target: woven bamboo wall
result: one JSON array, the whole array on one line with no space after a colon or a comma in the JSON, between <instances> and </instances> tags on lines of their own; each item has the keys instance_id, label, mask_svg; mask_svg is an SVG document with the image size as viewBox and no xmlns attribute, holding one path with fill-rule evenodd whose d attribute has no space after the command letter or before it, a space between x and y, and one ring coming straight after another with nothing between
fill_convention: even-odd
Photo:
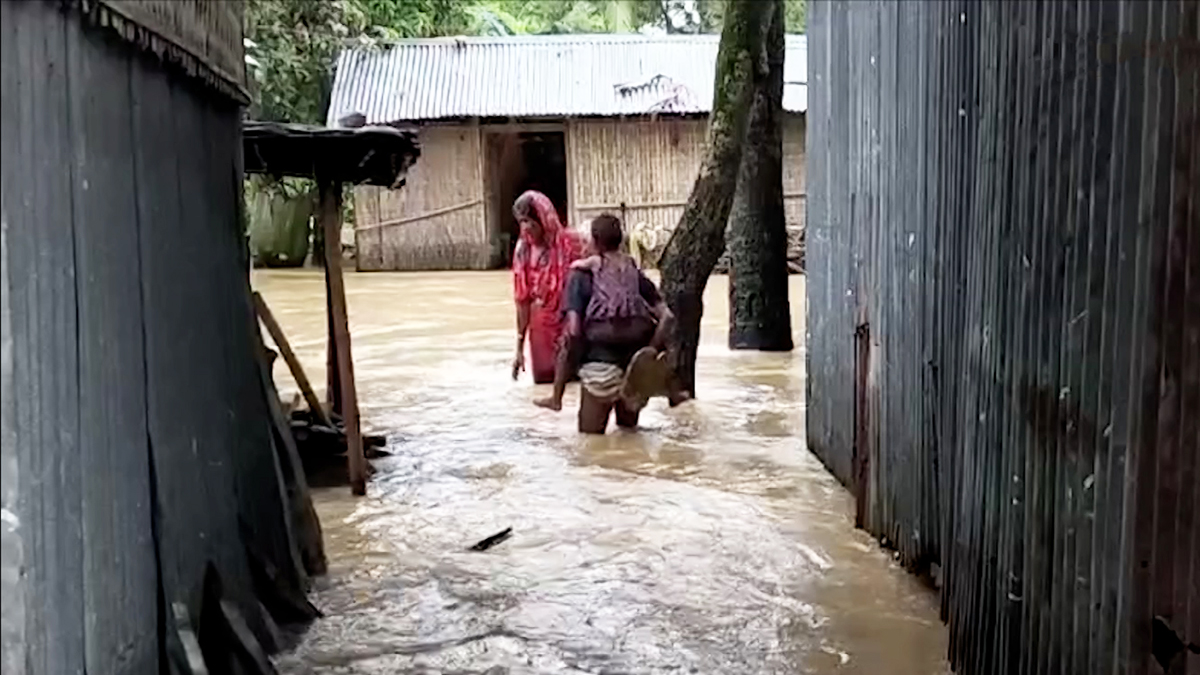
<instances>
[{"instance_id":1,"label":"woven bamboo wall","mask_svg":"<svg viewBox=\"0 0 1200 675\"><path fill-rule=\"evenodd\" d=\"M405 187L400 190L372 187L358 187L355 192L357 269L366 271L401 270L485 269L490 253L483 198L482 158L480 146L480 132L477 126L426 126L420 132L421 160L409 171Z\"/></svg>"},{"instance_id":2,"label":"woven bamboo wall","mask_svg":"<svg viewBox=\"0 0 1200 675\"><path fill-rule=\"evenodd\" d=\"M806 199L807 192L806 183L806 116L787 116L784 123L783 148L783 158L785 205L786 214L789 230L803 230L805 225Z\"/></svg>"},{"instance_id":3,"label":"woven bamboo wall","mask_svg":"<svg viewBox=\"0 0 1200 675\"><path fill-rule=\"evenodd\" d=\"M582 120L569 122L567 147L572 197L570 206L572 223L580 224L606 210L620 214L620 203L626 203L625 219L629 227L643 231L669 232L676 226L696 176L704 151L706 120L657 119L641 121L601 120ZM790 116L785 122L784 147L784 186L789 228L803 229L805 178L805 118Z\"/></svg>"},{"instance_id":4,"label":"woven bamboo wall","mask_svg":"<svg viewBox=\"0 0 1200 675\"><path fill-rule=\"evenodd\" d=\"M484 167L480 127L474 125L429 126L420 130L421 159L409 173L406 186L398 191L362 186L355 191L357 266L363 271L457 269L487 269L492 247L486 218ZM648 120L570 120L566 125L566 148L570 190L569 223L576 228L605 210L620 215L622 201L626 204L624 218L628 226L661 239L676 226L695 179L704 151L706 120L668 119ZM805 118L790 115L784 126L784 191L789 229L798 231L804 228L805 196Z\"/></svg>"}]
</instances>

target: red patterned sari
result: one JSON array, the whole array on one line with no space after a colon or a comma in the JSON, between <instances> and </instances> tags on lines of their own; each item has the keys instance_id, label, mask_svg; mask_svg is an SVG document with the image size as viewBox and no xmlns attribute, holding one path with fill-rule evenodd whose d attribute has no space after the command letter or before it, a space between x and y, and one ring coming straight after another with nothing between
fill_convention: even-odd
<instances>
[{"instance_id":1,"label":"red patterned sari","mask_svg":"<svg viewBox=\"0 0 1200 675\"><path fill-rule=\"evenodd\" d=\"M514 300L518 305L530 303L529 338L530 367L535 383L543 384L553 382L557 352L564 326L563 309L563 293L571 263L582 256L582 240L577 234L563 227L552 203L543 193L528 190L517 201L528 200L532 207L532 214L543 227L543 243L536 246L523 231L513 255Z\"/></svg>"}]
</instances>

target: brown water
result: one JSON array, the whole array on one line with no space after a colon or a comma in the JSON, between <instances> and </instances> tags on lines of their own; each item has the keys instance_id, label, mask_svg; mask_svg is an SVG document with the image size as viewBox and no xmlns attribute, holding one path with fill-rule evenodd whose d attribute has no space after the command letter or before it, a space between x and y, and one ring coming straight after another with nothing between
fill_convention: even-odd
<instances>
[{"instance_id":1,"label":"brown water","mask_svg":"<svg viewBox=\"0 0 1200 675\"><path fill-rule=\"evenodd\" d=\"M797 350L792 354L733 353L726 349L727 289L724 277L711 282L697 376L700 400L673 410L655 400L643 415L642 431L589 438L576 433L571 389L564 413L545 412L529 403L546 389L509 379L514 323L507 273L349 274L347 281L356 368L365 429L388 435L393 456L379 461L367 498L352 498L347 487L316 491L330 562L330 575L318 580L314 600L327 616L313 625L295 650L277 659L283 673L731 673L843 673L921 675L945 673L946 634L937 617L935 596L897 566L867 535L853 528L851 499L804 447L803 277L792 277ZM314 272L263 272L253 277L316 383L323 382L325 307L321 277ZM510 526L514 537L483 554L467 551L471 543ZM281 362L276 376L282 392L295 389Z\"/></svg>"}]
</instances>

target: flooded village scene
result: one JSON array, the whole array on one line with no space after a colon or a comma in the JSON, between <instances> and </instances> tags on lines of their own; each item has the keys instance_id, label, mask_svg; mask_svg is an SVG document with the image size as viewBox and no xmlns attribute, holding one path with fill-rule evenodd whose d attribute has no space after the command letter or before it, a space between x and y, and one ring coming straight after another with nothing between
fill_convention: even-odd
<instances>
[{"instance_id":1,"label":"flooded village scene","mask_svg":"<svg viewBox=\"0 0 1200 675\"><path fill-rule=\"evenodd\" d=\"M3 57L2 349L3 674L139 675L625 674L1200 675L1200 85L1192 56L1200 42L1200 4L1186 0L1003 3L996 0L205 0L197 1L0 2Z\"/></svg>"},{"instance_id":2,"label":"flooded village scene","mask_svg":"<svg viewBox=\"0 0 1200 675\"><path fill-rule=\"evenodd\" d=\"M945 641L934 596L864 533L853 531L853 502L814 457L794 452L803 435L804 368L797 355L729 352L723 282L711 289L697 378L702 397L671 410L665 400L650 402L636 432L612 430L603 436L582 436L576 428L577 393L571 388L560 414L533 406L538 387L510 377L513 345L511 281L507 272L442 272L405 275L350 274L346 277L362 415L368 432L387 436L391 456L375 460L366 498L354 498L346 487L314 488L330 572L315 582L314 602L327 614L309 629L299 648L280 659L281 672L744 672L747 663L759 672L943 672ZM325 322L302 316L324 293L319 274L276 270L255 272L254 282L292 338L303 363L319 373L325 358ZM477 541L511 527L511 537L482 553L469 550ZM803 298L803 277L794 278L792 296Z\"/></svg>"}]
</instances>

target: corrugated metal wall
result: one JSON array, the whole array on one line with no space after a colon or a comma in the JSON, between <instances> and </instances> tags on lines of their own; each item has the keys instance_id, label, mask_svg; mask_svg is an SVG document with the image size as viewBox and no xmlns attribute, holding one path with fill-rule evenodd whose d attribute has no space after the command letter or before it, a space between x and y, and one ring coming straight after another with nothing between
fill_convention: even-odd
<instances>
[{"instance_id":1,"label":"corrugated metal wall","mask_svg":"<svg viewBox=\"0 0 1200 675\"><path fill-rule=\"evenodd\" d=\"M161 63L47 2L0 3L2 32L2 205L4 544L4 672L147 674L159 670L160 583L165 602L184 601L197 613L203 569L211 560L221 573L227 590L254 626L260 621L238 523L244 522L258 545L285 571L289 555L263 391L258 376L245 244L241 223L240 108L224 97L165 71Z\"/></svg>"},{"instance_id":2,"label":"corrugated metal wall","mask_svg":"<svg viewBox=\"0 0 1200 675\"><path fill-rule=\"evenodd\" d=\"M703 159L707 121L702 119L659 118L655 120L573 120L568 123L568 165L570 173L572 222L581 224L605 211L620 213L620 204L625 202L627 226L641 230L668 233L677 225ZM784 181L785 205L789 228L800 231L804 226L805 170L805 118L789 115L784 122Z\"/></svg>"},{"instance_id":3,"label":"corrugated metal wall","mask_svg":"<svg viewBox=\"0 0 1200 675\"><path fill-rule=\"evenodd\" d=\"M1200 159L1197 52L1200 38L1195 1L1031 2L812 2L810 5L809 399L809 446L857 494L863 526L892 543L909 566L940 565L944 616L951 630L953 662L962 673L1200 673L1200 656L1172 644L1169 635L1200 645Z\"/></svg>"},{"instance_id":4,"label":"corrugated metal wall","mask_svg":"<svg viewBox=\"0 0 1200 675\"><path fill-rule=\"evenodd\" d=\"M359 270L419 270L486 269L492 253L487 227L484 197L484 165L480 128L476 125L424 126L418 135L423 158L408 173L403 190L364 186L355 189L356 242L357 265Z\"/></svg>"}]
</instances>

